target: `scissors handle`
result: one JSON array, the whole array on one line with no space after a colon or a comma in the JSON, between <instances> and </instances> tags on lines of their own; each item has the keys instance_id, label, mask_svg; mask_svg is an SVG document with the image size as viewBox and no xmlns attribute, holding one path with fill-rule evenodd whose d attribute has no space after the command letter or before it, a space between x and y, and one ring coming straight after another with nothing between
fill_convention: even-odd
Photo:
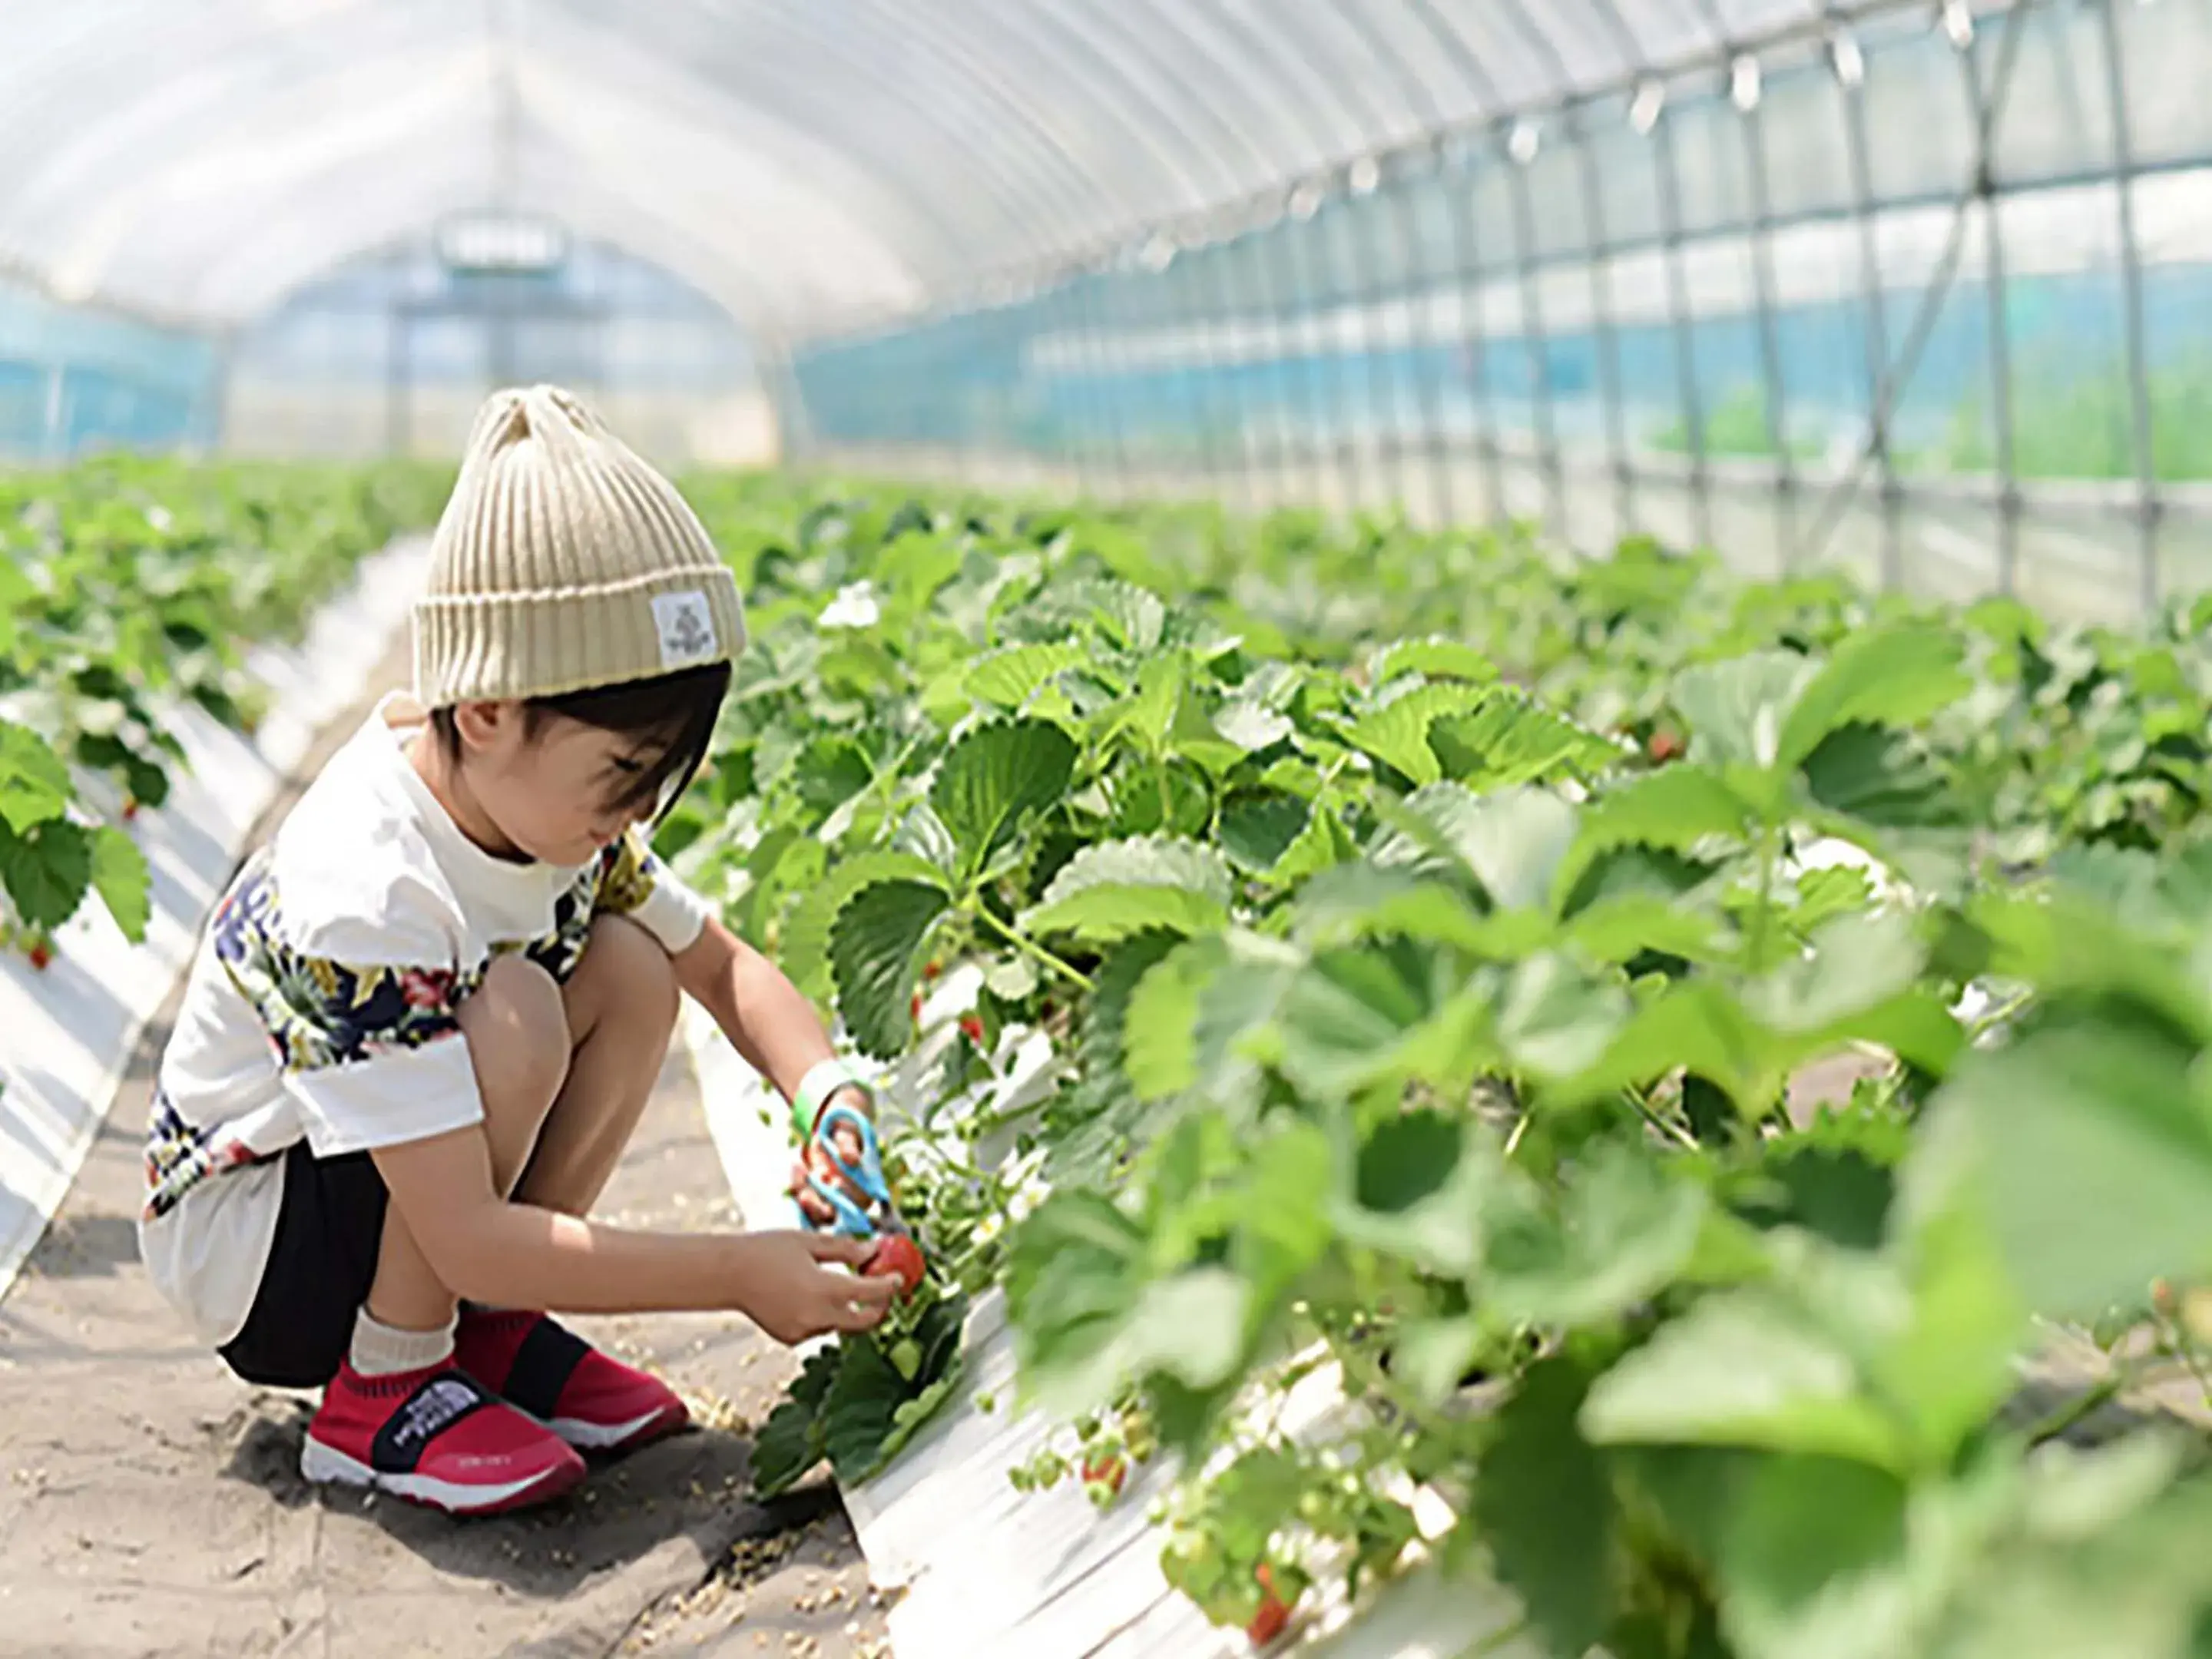
<instances>
[{"instance_id":1,"label":"scissors handle","mask_svg":"<svg viewBox=\"0 0 2212 1659\"><path fill-rule=\"evenodd\" d=\"M849 1106L839 1103L825 1109L816 1123L815 1136L838 1171L868 1199L875 1214L856 1204L842 1188L824 1182L807 1163L807 1179L814 1192L830 1206L836 1216L835 1231L850 1236L866 1237L884 1231L903 1232L907 1230L898 1218L881 1165L880 1146L874 1126L866 1115ZM854 1128L862 1147L860 1164L848 1164L839 1152L830 1131L837 1123L848 1123Z\"/></svg>"}]
</instances>

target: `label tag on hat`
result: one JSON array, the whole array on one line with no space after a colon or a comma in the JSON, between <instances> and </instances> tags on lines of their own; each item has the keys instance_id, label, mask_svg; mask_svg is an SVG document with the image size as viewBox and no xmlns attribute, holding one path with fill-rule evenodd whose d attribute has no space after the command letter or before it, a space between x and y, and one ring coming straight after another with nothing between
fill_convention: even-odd
<instances>
[{"instance_id":1,"label":"label tag on hat","mask_svg":"<svg viewBox=\"0 0 2212 1659\"><path fill-rule=\"evenodd\" d=\"M657 594L651 602L658 629L663 667L674 670L713 659L718 652L718 640L711 609L704 592L694 589Z\"/></svg>"}]
</instances>

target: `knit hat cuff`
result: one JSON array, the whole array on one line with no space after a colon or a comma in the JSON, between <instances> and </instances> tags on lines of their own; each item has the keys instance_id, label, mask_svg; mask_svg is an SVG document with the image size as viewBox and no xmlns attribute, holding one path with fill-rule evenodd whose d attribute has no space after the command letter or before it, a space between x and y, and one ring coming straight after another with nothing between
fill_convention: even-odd
<instances>
[{"instance_id":1,"label":"knit hat cuff","mask_svg":"<svg viewBox=\"0 0 2212 1659\"><path fill-rule=\"evenodd\" d=\"M425 596L413 607L415 698L428 709L477 700L522 700L650 678L735 659L747 642L742 605L732 572L720 566L671 570L568 591Z\"/></svg>"}]
</instances>

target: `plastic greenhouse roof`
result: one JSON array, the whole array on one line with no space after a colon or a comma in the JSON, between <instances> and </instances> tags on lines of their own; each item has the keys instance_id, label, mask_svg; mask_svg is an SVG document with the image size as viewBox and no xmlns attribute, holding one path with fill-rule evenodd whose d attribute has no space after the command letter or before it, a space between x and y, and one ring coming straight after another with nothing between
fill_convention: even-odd
<instances>
[{"instance_id":1,"label":"plastic greenhouse roof","mask_svg":"<svg viewBox=\"0 0 2212 1659\"><path fill-rule=\"evenodd\" d=\"M155 317L222 327L250 319L341 260L453 214L506 206L616 241L690 279L765 336L790 339L913 309L1123 243L1150 227L1236 202L1443 128L1468 128L1893 7L1893 0L70 0L64 5L0 0L0 257L65 301L97 301Z\"/></svg>"}]
</instances>

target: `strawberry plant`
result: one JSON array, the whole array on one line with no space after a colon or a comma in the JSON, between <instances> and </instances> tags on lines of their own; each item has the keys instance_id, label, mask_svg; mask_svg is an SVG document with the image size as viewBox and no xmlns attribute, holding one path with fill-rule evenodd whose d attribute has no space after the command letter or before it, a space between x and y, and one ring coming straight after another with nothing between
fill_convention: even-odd
<instances>
[{"instance_id":1,"label":"strawberry plant","mask_svg":"<svg viewBox=\"0 0 2212 1659\"><path fill-rule=\"evenodd\" d=\"M142 807L163 803L180 746L159 710L163 701L196 704L230 725L250 730L258 719L259 694L240 665L246 642L295 636L313 606L341 584L362 556L434 516L441 499L440 474L428 468L198 467L171 461L112 457L58 473L0 477L0 930L38 957L51 953L50 937L95 892L129 938L140 938L148 919L147 870L128 830Z\"/></svg>"},{"instance_id":2,"label":"strawberry plant","mask_svg":"<svg viewBox=\"0 0 2212 1659\"><path fill-rule=\"evenodd\" d=\"M1510 1589L1526 1640L1563 1656L2188 1653L2212 1603L2211 1498L2188 1435L2150 1426L2082 1449L2072 1431L2161 1355L2198 1363L2179 1295L2146 1307L2150 1281L2203 1269L2212 1167L2203 1110L2212 857L2194 822L2190 722L2207 678L2193 633L2132 643L2050 630L2002 607L1945 614L1817 579L1759 586L1647 547L1568 568L1512 539L1153 510L1133 518L1006 509L956 491L883 503L772 481L702 486L758 624L708 778L669 843L863 1051L907 1067L921 1109L886 1132L902 1204L942 1285L1004 1293L1026 1403L1073 1425L1016 1483L1077 1480L1110 1504L1143 1449L1172 1460L1161 1566L1210 1620L1264 1641L1291 1638L1316 1585L1367 1598L1423 1559L1481 1598ZM844 1480L878 1468L951 1373L957 1324L924 1340L908 1303L884 1331L817 1354L763 1436L770 1486L827 1457ZM2053 1320L2095 1328L2113 1370L2048 1413L2024 1406L2019 1373ZM969 976L973 1005L941 1033L915 1024L935 964Z\"/></svg>"}]
</instances>

